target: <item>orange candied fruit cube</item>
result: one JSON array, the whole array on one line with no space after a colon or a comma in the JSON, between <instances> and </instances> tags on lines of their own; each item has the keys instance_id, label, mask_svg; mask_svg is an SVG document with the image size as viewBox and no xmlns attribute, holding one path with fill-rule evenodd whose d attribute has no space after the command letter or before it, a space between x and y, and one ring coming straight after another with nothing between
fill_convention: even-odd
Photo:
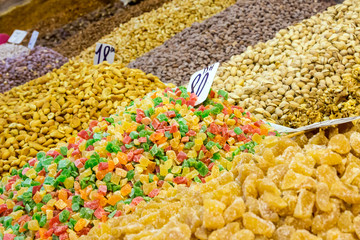
<instances>
[{"instance_id":1,"label":"orange candied fruit cube","mask_svg":"<svg viewBox=\"0 0 360 240\"><path fill-rule=\"evenodd\" d=\"M114 206L118 201L122 200L122 197L118 195L112 195L108 200L107 202L111 205Z\"/></svg>"},{"instance_id":2,"label":"orange candied fruit cube","mask_svg":"<svg viewBox=\"0 0 360 240\"><path fill-rule=\"evenodd\" d=\"M59 190L58 194L58 198L64 201L65 203L67 200L68 196L67 192L63 189Z\"/></svg>"},{"instance_id":3,"label":"orange candied fruit cube","mask_svg":"<svg viewBox=\"0 0 360 240\"><path fill-rule=\"evenodd\" d=\"M80 218L75 225L74 228L75 231L80 231L87 225L88 221L84 220L86 219Z\"/></svg>"},{"instance_id":4,"label":"orange candied fruit cube","mask_svg":"<svg viewBox=\"0 0 360 240\"><path fill-rule=\"evenodd\" d=\"M128 160L127 154L126 154L122 152L118 152L117 155L117 157L119 161L119 163L124 165L127 164Z\"/></svg>"},{"instance_id":5,"label":"orange candied fruit cube","mask_svg":"<svg viewBox=\"0 0 360 240\"><path fill-rule=\"evenodd\" d=\"M115 165L114 161L110 160L109 162L108 160L108 172L112 172L114 170L115 166Z\"/></svg>"},{"instance_id":6,"label":"orange candied fruit cube","mask_svg":"<svg viewBox=\"0 0 360 240\"><path fill-rule=\"evenodd\" d=\"M101 170L103 171L99 171L96 173L96 177L98 180L102 180L105 176L107 173L107 171L105 170Z\"/></svg>"},{"instance_id":7,"label":"orange candied fruit cube","mask_svg":"<svg viewBox=\"0 0 360 240\"><path fill-rule=\"evenodd\" d=\"M127 184L122 187L121 190L121 194L124 196L126 196L131 193L132 187L130 186L131 185L127 183Z\"/></svg>"},{"instance_id":8,"label":"orange candied fruit cube","mask_svg":"<svg viewBox=\"0 0 360 240\"><path fill-rule=\"evenodd\" d=\"M35 203L37 203L41 202L42 198L42 197L39 192L36 192L34 196L33 197L33 201L34 199Z\"/></svg>"}]
</instances>

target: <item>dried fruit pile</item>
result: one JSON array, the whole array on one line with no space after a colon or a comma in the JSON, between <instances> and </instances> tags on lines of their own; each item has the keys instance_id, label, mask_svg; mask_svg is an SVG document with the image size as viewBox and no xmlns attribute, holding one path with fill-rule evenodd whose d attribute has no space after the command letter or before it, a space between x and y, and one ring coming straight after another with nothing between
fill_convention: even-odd
<instances>
[{"instance_id":1,"label":"dried fruit pile","mask_svg":"<svg viewBox=\"0 0 360 240\"><path fill-rule=\"evenodd\" d=\"M356 103L359 75L360 58L359 51L360 21L358 17L360 13L360 1L346 0L344 3L331 7L326 11L288 28L279 31L274 39L249 47L243 54L234 56L226 63L219 67L218 76L214 82L214 89L224 89L230 92L231 101L238 104L258 116L264 116L268 119L272 119L283 125L297 127L328 119L345 117L353 114L359 115L359 108Z\"/></svg>"},{"instance_id":2,"label":"dried fruit pile","mask_svg":"<svg viewBox=\"0 0 360 240\"><path fill-rule=\"evenodd\" d=\"M145 12L148 12L159 7L164 3L170 0L143 0L135 5L127 5L125 8L121 2L116 2L112 4L109 4L105 7L94 11L56 29L51 32L45 33L40 35L37 43L42 46L50 47L67 57L71 57L79 55L81 52L95 43L102 37L110 33L121 24L127 22L133 17L139 16Z\"/></svg>"},{"instance_id":3,"label":"dried fruit pile","mask_svg":"<svg viewBox=\"0 0 360 240\"><path fill-rule=\"evenodd\" d=\"M31 51L24 47L26 51L19 55L12 57L7 58L0 61L0 93L10 90L12 87L17 86L44 75L49 72L56 68L61 67L68 60L60 54L51 49L43 47L37 46Z\"/></svg>"},{"instance_id":4,"label":"dried fruit pile","mask_svg":"<svg viewBox=\"0 0 360 240\"><path fill-rule=\"evenodd\" d=\"M0 32L11 34L16 29L20 29L27 30L32 29L35 27L41 32L45 32L50 31L79 17L98 8L105 7L108 3L115 2L116 0L43 0L30 0L25 4L17 7L6 13L0 16Z\"/></svg>"},{"instance_id":5,"label":"dried fruit pile","mask_svg":"<svg viewBox=\"0 0 360 240\"><path fill-rule=\"evenodd\" d=\"M116 61L111 65L104 63L95 65L70 61L60 68L44 76L13 89L0 95L0 173L6 173L13 168L24 166L28 159L35 156L38 151L47 151L59 142L66 142L67 138L77 134L81 130L87 128L89 120L96 120L100 116L108 116L115 113L117 106L129 104L134 99L142 97L149 92L158 88L164 89L165 85L156 77L138 70L126 68Z\"/></svg>"},{"instance_id":6,"label":"dried fruit pile","mask_svg":"<svg viewBox=\"0 0 360 240\"><path fill-rule=\"evenodd\" d=\"M93 228L85 239L192 239L258 239L356 239L360 238L360 196L359 192L360 172L360 139L359 126L341 133L335 128L328 133L320 132L308 139L304 134L295 141L285 137L267 137L255 148L256 154L241 153L233 159L234 167L230 172L224 171L216 178L204 184L195 184L188 189L181 186L169 187L148 203L140 203L132 214L124 215Z\"/></svg>"},{"instance_id":7,"label":"dried fruit pile","mask_svg":"<svg viewBox=\"0 0 360 240\"><path fill-rule=\"evenodd\" d=\"M0 190L2 194L0 200L1 225L0 230L5 240L17 236L33 236L44 239L53 236L63 239L76 239L77 236L86 235L94 224L133 211L138 204L149 200L159 194L162 188L170 188L177 185L190 185L195 182L206 183L219 176L222 171L232 168L235 160L240 152L254 152L254 147L268 135L275 135L269 125L256 119L238 107L229 105L226 100L227 93L220 90L217 96L213 91L203 105L194 108L197 97L193 94L189 95L184 88L168 89L151 93L142 100L137 99L131 104L110 117L97 121L91 121L87 130L82 130L65 145L39 154L19 170L12 170L12 176L2 178Z\"/></svg>"},{"instance_id":8,"label":"dried fruit pile","mask_svg":"<svg viewBox=\"0 0 360 240\"><path fill-rule=\"evenodd\" d=\"M300 5L297 0L258 0L256 1L240 1L223 11L201 23L197 23L179 33L167 41L162 45L145 54L129 64L128 67L137 68L157 76L164 82L171 82L179 86L186 84L193 73L216 62L228 61L233 55L242 53L248 45L252 45L261 41L265 41L274 37L276 32L296 22L312 16L319 12L323 11L328 7L335 4L335 1L322 0L318 1L308 0L302 1Z\"/></svg>"},{"instance_id":9,"label":"dried fruit pile","mask_svg":"<svg viewBox=\"0 0 360 240\"><path fill-rule=\"evenodd\" d=\"M110 44L114 46L116 51L115 60L118 60L124 64L126 64L154 48L162 44L177 33L190 26L195 22L200 22L223 10L236 2L235 0L174 0L157 9L132 19L126 23L122 24L110 34L100 39L99 42ZM93 61L95 49L95 44L84 51L79 55L79 58L89 63Z\"/></svg>"}]
</instances>

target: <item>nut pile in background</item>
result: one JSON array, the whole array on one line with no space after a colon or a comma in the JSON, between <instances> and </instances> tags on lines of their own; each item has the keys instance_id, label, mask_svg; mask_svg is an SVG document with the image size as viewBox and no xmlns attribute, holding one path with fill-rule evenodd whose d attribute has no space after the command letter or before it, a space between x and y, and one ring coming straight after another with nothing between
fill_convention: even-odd
<instances>
[{"instance_id":1,"label":"nut pile in background","mask_svg":"<svg viewBox=\"0 0 360 240\"><path fill-rule=\"evenodd\" d=\"M74 20L82 15L95 10L95 9L103 7L112 2L115 2L116 0L43 0L32 0L27 4L20 6L5 14L0 16L0 32L11 34L16 29L28 30L29 29L36 29L40 32L47 32L59 27L62 25Z\"/></svg>"},{"instance_id":2,"label":"nut pile in background","mask_svg":"<svg viewBox=\"0 0 360 240\"><path fill-rule=\"evenodd\" d=\"M110 34L100 39L98 42L114 45L116 52L115 59L126 64L154 48L162 44L177 33L188 27L195 22L200 22L223 10L236 2L235 0L174 0L155 10L132 19L126 23L121 25ZM95 44L81 53L78 58L90 63L93 59L95 48Z\"/></svg>"},{"instance_id":3,"label":"nut pile in background","mask_svg":"<svg viewBox=\"0 0 360 240\"><path fill-rule=\"evenodd\" d=\"M68 57L73 57L79 55L84 50L97 42L101 38L106 35L111 33L118 26L123 23L128 22L131 18L139 16L146 12L149 12L162 6L165 2L169 2L171 0L143 0L135 5L128 5L123 8L109 8L110 13L104 16L101 13L101 17L97 20L86 23L89 19L79 19L69 25L65 26L61 29L54 36L50 33L51 37L48 41L46 38L41 40L50 44L54 41L58 43L54 49L59 52ZM64 37L62 33L64 30L67 35L68 31L71 36ZM112 15L110 14L113 9L116 10ZM112 5L116 7L116 4ZM103 12L100 9L99 12Z\"/></svg>"},{"instance_id":4,"label":"nut pile in background","mask_svg":"<svg viewBox=\"0 0 360 240\"><path fill-rule=\"evenodd\" d=\"M218 74L214 81L213 89L224 89L231 92L229 95L230 101L235 102L259 117L263 116L270 121L274 120L280 124L295 127L303 126L320 121L360 114L360 109L356 101L359 97L360 63L360 17L360 1L346 0L343 4L335 5L324 12L293 26L279 31L274 39L250 47L240 55L233 56L230 60L219 67Z\"/></svg>"},{"instance_id":5,"label":"nut pile in background","mask_svg":"<svg viewBox=\"0 0 360 240\"><path fill-rule=\"evenodd\" d=\"M7 58L11 58L16 57L22 54L27 54L31 51L26 47L21 45L6 43L0 45L0 61L5 59Z\"/></svg>"},{"instance_id":6,"label":"nut pile in background","mask_svg":"<svg viewBox=\"0 0 360 240\"><path fill-rule=\"evenodd\" d=\"M37 46L31 51L23 53L19 56L17 56L0 60L0 93L10 90L13 87L17 86L34 79L42 76L56 68L59 68L68 61L65 57L51 49L43 47Z\"/></svg>"},{"instance_id":7,"label":"nut pile in background","mask_svg":"<svg viewBox=\"0 0 360 240\"><path fill-rule=\"evenodd\" d=\"M285 137L266 137L255 149L255 154L242 153L233 159L234 167L231 172L222 171L220 176L208 182L188 187L178 185L173 187L168 184L168 188L148 203L143 202L138 204L134 213L109 220L92 229L85 238L90 240L103 239L207 239L211 240L222 239L236 240L273 239L310 240L333 239L360 239L360 196L359 192L360 174L360 135L358 126L347 126L342 132L337 128L333 128L326 132L322 131L312 136L301 135L295 141Z\"/></svg>"},{"instance_id":8,"label":"nut pile in background","mask_svg":"<svg viewBox=\"0 0 360 240\"><path fill-rule=\"evenodd\" d=\"M320 0L322 1L304 0L301 4L296 0L258 0L256 1L239 1L234 5L201 23L196 23L173 37L160 46L145 54L128 65L132 68L137 68L149 73L153 73L165 82L171 82L179 86L187 83L193 73L203 68L216 62L222 62L228 60L233 55L242 53L248 45L252 45L260 41L265 41L274 37L275 33L279 30L293 23L315 15L317 13L336 3L334 1Z\"/></svg>"},{"instance_id":9,"label":"nut pile in background","mask_svg":"<svg viewBox=\"0 0 360 240\"><path fill-rule=\"evenodd\" d=\"M142 97L147 93L158 88L165 88L164 84L156 77L150 74L146 74L140 70L124 68L122 64L115 62L110 65L106 63L96 65L74 62L70 61L60 68L41 77L0 95L0 158L0 174L4 171L8 172L12 168L24 165L28 159L35 156L38 151L46 151L54 146L59 142L65 142L68 137L77 134L79 130L88 128L89 119L96 119L100 116L105 117L113 114L118 106L125 105L134 99Z\"/></svg>"}]
</instances>

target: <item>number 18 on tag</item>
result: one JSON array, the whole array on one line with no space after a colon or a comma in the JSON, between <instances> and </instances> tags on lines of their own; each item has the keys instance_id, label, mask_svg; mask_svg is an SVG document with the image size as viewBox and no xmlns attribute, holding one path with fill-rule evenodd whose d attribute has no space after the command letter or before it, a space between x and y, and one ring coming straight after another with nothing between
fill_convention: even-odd
<instances>
[{"instance_id":1,"label":"number 18 on tag","mask_svg":"<svg viewBox=\"0 0 360 240\"><path fill-rule=\"evenodd\" d=\"M197 72L192 75L189 83L187 89L187 91L191 93L195 93L198 97L197 101L196 101L195 105L197 105L205 101L208 95L213 82L218 68L220 63L216 63L204 69Z\"/></svg>"},{"instance_id":2,"label":"number 18 on tag","mask_svg":"<svg viewBox=\"0 0 360 240\"><path fill-rule=\"evenodd\" d=\"M101 63L104 61L106 61L111 64L114 62L115 54L115 48L112 46L107 44L97 43L96 42L96 47L94 59L94 63L92 64L96 65Z\"/></svg>"}]
</instances>

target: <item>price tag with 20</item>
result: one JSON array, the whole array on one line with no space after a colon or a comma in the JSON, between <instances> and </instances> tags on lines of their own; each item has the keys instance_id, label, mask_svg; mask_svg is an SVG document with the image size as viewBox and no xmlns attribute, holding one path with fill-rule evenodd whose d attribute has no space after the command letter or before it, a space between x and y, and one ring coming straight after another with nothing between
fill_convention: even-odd
<instances>
[{"instance_id":1,"label":"price tag with 20","mask_svg":"<svg viewBox=\"0 0 360 240\"><path fill-rule=\"evenodd\" d=\"M189 83L187 89L187 91L191 93L195 93L198 97L196 104L196 105L200 104L205 101L208 95L213 82L218 68L219 67L219 63L218 62L204 69L197 72L192 75Z\"/></svg>"}]
</instances>

